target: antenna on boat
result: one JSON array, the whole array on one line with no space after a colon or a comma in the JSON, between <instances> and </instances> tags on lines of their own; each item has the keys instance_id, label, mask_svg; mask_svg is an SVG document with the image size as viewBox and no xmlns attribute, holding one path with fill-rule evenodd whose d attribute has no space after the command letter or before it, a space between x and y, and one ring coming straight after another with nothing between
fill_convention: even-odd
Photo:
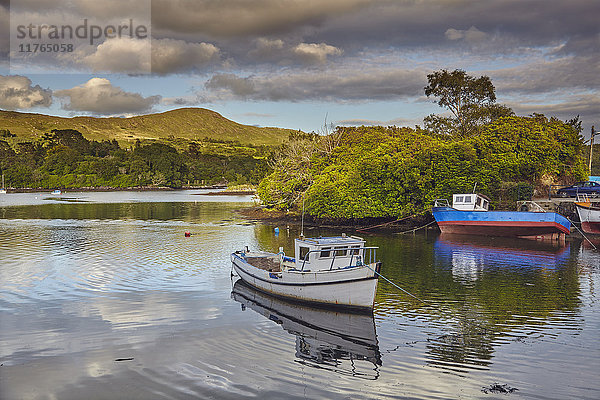
<instances>
[{"instance_id":1,"label":"antenna on boat","mask_svg":"<svg viewBox=\"0 0 600 400\"><path fill-rule=\"evenodd\" d=\"M476 193L475 190L476 190L477 182L475 182L474 187L472 193Z\"/></svg>"},{"instance_id":2,"label":"antenna on boat","mask_svg":"<svg viewBox=\"0 0 600 400\"><path fill-rule=\"evenodd\" d=\"M304 216L305 210L304 206L305 202L305 192L303 192L302 199L303 197L302 206L302 210L301 225L301 229L300 238L303 239L304 237L303 229L304 225Z\"/></svg>"}]
</instances>

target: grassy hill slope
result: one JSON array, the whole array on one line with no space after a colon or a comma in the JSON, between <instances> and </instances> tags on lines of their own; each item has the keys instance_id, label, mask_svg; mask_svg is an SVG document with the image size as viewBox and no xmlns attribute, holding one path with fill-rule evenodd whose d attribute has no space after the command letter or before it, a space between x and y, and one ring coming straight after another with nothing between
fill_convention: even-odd
<instances>
[{"instance_id":1,"label":"grassy hill slope","mask_svg":"<svg viewBox=\"0 0 600 400\"><path fill-rule=\"evenodd\" d=\"M0 129L8 129L12 133L17 135L16 141L35 140L41 137L43 133L56 129L74 129L79 131L89 140L110 140L115 139L121 143L131 142L137 139L157 139L173 137L191 140L200 140L207 137L212 139L238 141L244 144L265 145L279 144L286 140L292 130L279 128L265 128L239 124L226 118L211 110L199 108L182 108L161 113L144 115L128 118L101 118L84 116L80 117L66 118L40 114L24 113L0 110Z\"/></svg>"}]
</instances>

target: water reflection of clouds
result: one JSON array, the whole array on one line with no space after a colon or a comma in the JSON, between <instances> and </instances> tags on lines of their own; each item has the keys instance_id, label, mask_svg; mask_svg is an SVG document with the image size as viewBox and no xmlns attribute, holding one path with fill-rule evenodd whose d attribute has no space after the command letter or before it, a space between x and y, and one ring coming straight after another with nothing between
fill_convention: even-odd
<instances>
[{"instance_id":1,"label":"water reflection of clouds","mask_svg":"<svg viewBox=\"0 0 600 400\"><path fill-rule=\"evenodd\" d=\"M218 345L220 338L232 336L233 326L243 320L243 315L233 322L222 318L223 300L210 293L191 293L186 295L158 291L140 294L123 294L97 298L82 304L78 302L47 302L23 307L10 314L0 315L4 325L2 329L5 340L2 347L3 377L12 383L0 390L1 398L17 398L30 391L32 399L47 396L59 398L76 398L77 388L83 381L90 385L90 378L101 378L115 386L115 398L121 398L131 385L119 375L140 373L147 376L140 378L151 385L146 388L137 388L145 399L153 396L152 388L159 382L165 382L181 374L185 365L192 365L210 354L225 364L207 371L216 379L221 379L215 370L227 371L227 360L219 358L220 353L228 353ZM31 314L27 327L17 322L24 315ZM206 375L197 375L195 379L205 385ZM62 393L65 387L72 387L76 392ZM121 363L117 362L117 358L134 358ZM43 388L43 393L34 393L37 388ZM28 326L36 326L36 331L29 330ZM100 393L111 393L110 389L105 389ZM89 386L85 398L90 398ZM207 348L206 343L212 344L214 348ZM173 393L180 393L180 389L173 389ZM37 382L33 387L31 381Z\"/></svg>"},{"instance_id":2,"label":"water reflection of clouds","mask_svg":"<svg viewBox=\"0 0 600 400\"><path fill-rule=\"evenodd\" d=\"M128 203L150 203L154 202L177 203L244 203L245 205L252 204L250 195L237 196L221 195L205 195L211 192L215 192L215 189L196 189L194 190L166 191L122 191L100 192L75 192L68 191L59 196L50 196L48 192L26 193L14 193L4 196L0 196L0 207L27 206L47 204L76 203L80 202L101 204Z\"/></svg>"},{"instance_id":3,"label":"water reflection of clouds","mask_svg":"<svg viewBox=\"0 0 600 400\"><path fill-rule=\"evenodd\" d=\"M100 293L138 291L159 289L168 290L194 290L214 288L215 282L224 277L223 271L229 271L229 253L242 247L254 238L252 226L227 225L223 226L193 224L194 235L188 239L183 234L192 227L186 223L172 224L149 221L142 223L132 223L128 221L76 220L9 220L0 223L2 230L8 231L7 239L0 244L0 250L5 268L0 269L3 290L1 296L6 299L18 296L25 298L75 298L81 296L94 296Z\"/></svg>"}]
</instances>

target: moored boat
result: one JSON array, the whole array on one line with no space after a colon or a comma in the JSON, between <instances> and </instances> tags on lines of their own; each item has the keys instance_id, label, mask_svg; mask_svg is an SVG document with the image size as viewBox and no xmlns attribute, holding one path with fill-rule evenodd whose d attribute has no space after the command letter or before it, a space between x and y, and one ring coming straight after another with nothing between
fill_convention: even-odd
<instances>
[{"instance_id":1,"label":"moored boat","mask_svg":"<svg viewBox=\"0 0 600 400\"><path fill-rule=\"evenodd\" d=\"M481 235L494 236L558 238L562 234L569 235L571 223L563 216L555 212L511 211L489 211L489 199L483 195L472 193L466 194L454 194L452 208L446 199L439 199L435 201L432 213L442 233Z\"/></svg>"},{"instance_id":2,"label":"moored boat","mask_svg":"<svg viewBox=\"0 0 600 400\"><path fill-rule=\"evenodd\" d=\"M295 258L287 257L280 247L280 253L244 250L231 253L231 259L234 270L243 281L260 290L271 294L304 302L369 310L373 308L379 270L381 263L376 261L376 247L366 247L363 238L343 235L338 237L300 238L295 240Z\"/></svg>"},{"instance_id":3,"label":"moored boat","mask_svg":"<svg viewBox=\"0 0 600 400\"><path fill-rule=\"evenodd\" d=\"M587 196L580 196L575 203L577 211L581 224L581 228L585 233L594 234L600 234L600 206L596 203L592 203Z\"/></svg>"}]
</instances>

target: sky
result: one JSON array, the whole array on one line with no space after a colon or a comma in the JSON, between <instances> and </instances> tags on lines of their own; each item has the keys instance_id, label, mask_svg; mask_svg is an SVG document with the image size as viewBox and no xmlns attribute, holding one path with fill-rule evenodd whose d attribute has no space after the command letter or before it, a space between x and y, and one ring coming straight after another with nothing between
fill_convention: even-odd
<instances>
[{"instance_id":1,"label":"sky","mask_svg":"<svg viewBox=\"0 0 600 400\"><path fill-rule=\"evenodd\" d=\"M179 0L12 0L0 0L0 109L56 115L130 116L186 107L205 107L239 123L323 132L325 125L422 125L425 115L446 112L424 94L428 74L440 69L462 69L474 77L489 76L496 88L497 102L511 107L519 116L539 113L565 120L580 116L587 137L593 124L600 131L600 0Z\"/></svg>"}]
</instances>

